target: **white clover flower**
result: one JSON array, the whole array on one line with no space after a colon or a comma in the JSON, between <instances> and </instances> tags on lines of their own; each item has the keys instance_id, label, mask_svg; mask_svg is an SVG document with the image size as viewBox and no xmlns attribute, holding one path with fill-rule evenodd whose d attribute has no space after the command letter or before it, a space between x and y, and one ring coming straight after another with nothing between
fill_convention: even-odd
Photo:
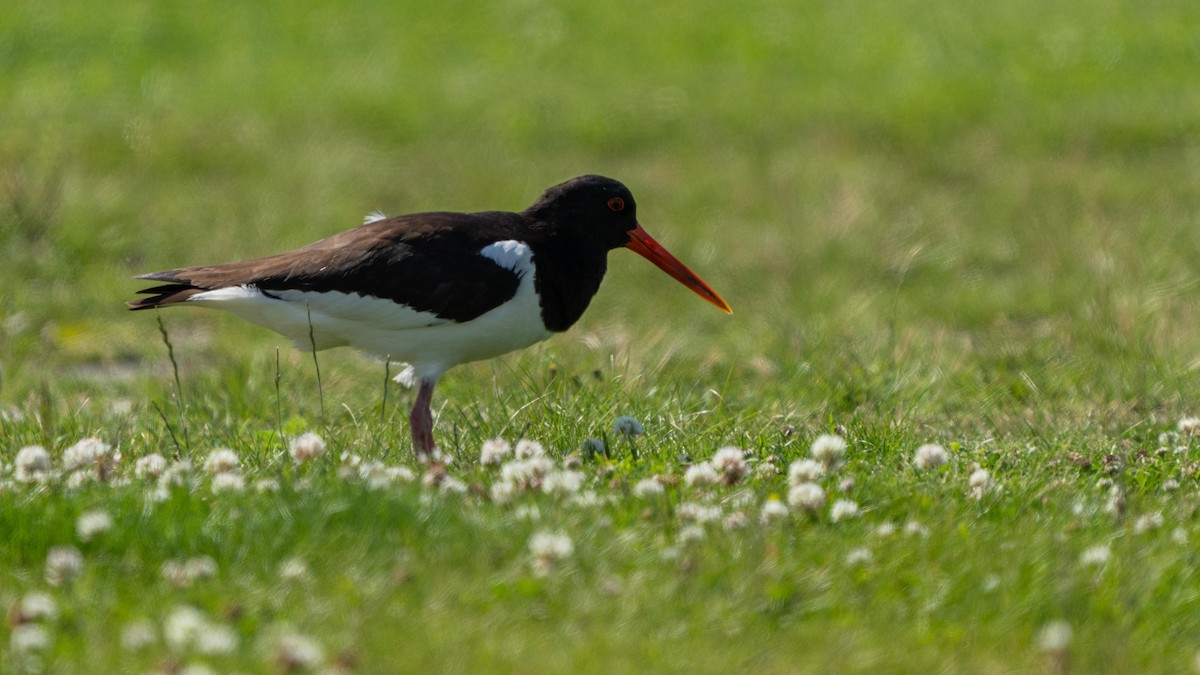
<instances>
[{"instance_id":1,"label":"white clover flower","mask_svg":"<svg viewBox=\"0 0 1200 675\"><path fill-rule=\"evenodd\" d=\"M847 566L853 566L864 565L870 563L873 557L871 551L866 548L858 548L849 552L844 559Z\"/></svg>"},{"instance_id":2,"label":"white clover flower","mask_svg":"<svg viewBox=\"0 0 1200 675\"><path fill-rule=\"evenodd\" d=\"M716 506L708 506L693 502L686 502L678 506L676 510L677 517L682 521L703 524L718 521L722 516L722 512L720 508Z\"/></svg>"},{"instance_id":3,"label":"white clover flower","mask_svg":"<svg viewBox=\"0 0 1200 675\"><path fill-rule=\"evenodd\" d=\"M1161 512L1153 512L1141 516L1134 522L1133 529L1135 534L1141 534L1158 528L1162 526L1164 522L1164 518Z\"/></svg>"},{"instance_id":4,"label":"white clover flower","mask_svg":"<svg viewBox=\"0 0 1200 675\"><path fill-rule=\"evenodd\" d=\"M161 503L167 501L171 496L170 488L160 484L147 491L145 496L147 504Z\"/></svg>"},{"instance_id":5,"label":"white clover flower","mask_svg":"<svg viewBox=\"0 0 1200 675\"><path fill-rule=\"evenodd\" d=\"M25 654L46 651L52 643L52 638L48 630L43 625L35 623L26 623L13 627L10 634L10 647L13 654Z\"/></svg>"},{"instance_id":6,"label":"white clover flower","mask_svg":"<svg viewBox=\"0 0 1200 675\"><path fill-rule=\"evenodd\" d=\"M354 453L346 452L342 452L339 458L340 462L337 474L339 479L349 481L358 475L358 471L363 462L362 457Z\"/></svg>"},{"instance_id":7,"label":"white clover flower","mask_svg":"<svg viewBox=\"0 0 1200 675\"><path fill-rule=\"evenodd\" d=\"M258 493L272 493L280 490L281 486L278 480L271 478L263 478L254 482L253 487L254 491Z\"/></svg>"},{"instance_id":8,"label":"white clover flower","mask_svg":"<svg viewBox=\"0 0 1200 675\"><path fill-rule=\"evenodd\" d=\"M561 532L543 532L534 533L529 542L529 550L533 560L532 564L535 574L539 576L545 576L551 573L559 562L571 556L574 551L574 546L569 536Z\"/></svg>"},{"instance_id":9,"label":"white clover flower","mask_svg":"<svg viewBox=\"0 0 1200 675\"><path fill-rule=\"evenodd\" d=\"M570 502L572 505L583 508L590 508L599 506L605 504L606 500L598 495L596 491L592 490L586 490L571 497Z\"/></svg>"},{"instance_id":10,"label":"white clover flower","mask_svg":"<svg viewBox=\"0 0 1200 675\"><path fill-rule=\"evenodd\" d=\"M439 490L445 494L465 494L468 490L468 485L461 480L453 476L444 475L438 483Z\"/></svg>"},{"instance_id":11,"label":"white clover flower","mask_svg":"<svg viewBox=\"0 0 1200 675\"><path fill-rule=\"evenodd\" d=\"M990 472L982 468L976 468L971 474L968 479L969 491L969 496L975 499L980 499L993 488L993 481Z\"/></svg>"},{"instance_id":12,"label":"white clover flower","mask_svg":"<svg viewBox=\"0 0 1200 675\"><path fill-rule=\"evenodd\" d=\"M582 472L567 470L562 471L553 471L546 474L543 478L541 488L544 493L553 495L566 496L572 495L579 491L582 486L585 477Z\"/></svg>"},{"instance_id":13,"label":"white clover flower","mask_svg":"<svg viewBox=\"0 0 1200 675\"><path fill-rule=\"evenodd\" d=\"M165 581L174 586L182 588L190 586L197 580L215 577L218 572L217 563L209 556L199 556L187 559L176 559L164 561L160 569L161 574Z\"/></svg>"},{"instance_id":14,"label":"white clover flower","mask_svg":"<svg viewBox=\"0 0 1200 675\"><path fill-rule=\"evenodd\" d=\"M45 573L46 581L52 585L57 586L67 583L75 579L82 573L84 561L82 555L79 550L72 546L52 547L48 552L45 565Z\"/></svg>"},{"instance_id":15,"label":"white clover flower","mask_svg":"<svg viewBox=\"0 0 1200 675\"><path fill-rule=\"evenodd\" d=\"M694 523L682 526L677 533L677 541L682 544L702 541L706 535L705 530L699 525Z\"/></svg>"},{"instance_id":16,"label":"white clover flower","mask_svg":"<svg viewBox=\"0 0 1200 675\"><path fill-rule=\"evenodd\" d=\"M1173 478L1169 478L1163 481L1162 487L1164 491L1174 491L1179 489L1180 485L1178 480Z\"/></svg>"},{"instance_id":17,"label":"white clover flower","mask_svg":"<svg viewBox=\"0 0 1200 675\"><path fill-rule=\"evenodd\" d=\"M310 574L307 563L301 558L297 557L292 557L281 562L278 568L278 575L282 580L289 581L293 581L302 580L308 578Z\"/></svg>"},{"instance_id":18,"label":"white clover flower","mask_svg":"<svg viewBox=\"0 0 1200 675\"><path fill-rule=\"evenodd\" d=\"M172 483L180 485L184 485L188 476L192 473L194 468L192 462L187 458L175 460L169 463L166 468L159 477L160 483Z\"/></svg>"},{"instance_id":19,"label":"white clover flower","mask_svg":"<svg viewBox=\"0 0 1200 675\"><path fill-rule=\"evenodd\" d=\"M302 464L322 456L326 450L326 444L320 436L312 432L306 432L297 437L292 439L289 444L289 452L293 460L298 464Z\"/></svg>"},{"instance_id":20,"label":"white clover flower","mask_svg":"<svg viewBox=\"0 0 1200 675\"><path fill-rule=\"evenodd\" d=\"M981 584L981 589L985 592L989 593L996 590L1001 585L1001 579L999 575L995 574L987 574L984 578Z\"/></svg>"},{"instance_id":21,"label":"white clover flower","mask_svg":"<svg viewBox=\"0 0 1200 675\"><path fill-rule=\"evenodd\" d=\"M702 462L691 466L685 471L684 478L685 483L689 486L705 486L715 484L720 480L720 476L716 468L710 462Z\"/></svg>"},{"instance_id":22,"label":"white clover flower","mask_svg":"<svg viewBox=\"0 0 1200 675\"><path fill-rule=\"evenodd\" d=\"M891 521L884 521L877 526L875 530L875 535L881 537L891 537L896 533L897 529L895 524Z\"/></svg>"},{"instance_id":23,"label":"white clover flower","mask_svg":"<svg viewBox=\"0 0 1200 675\"><path fill-rule=\"evenodd\" d=\"M541 514L537 506L532 504L518 506L513 512L515 517L522 520L528 520L532 522L540 520Z\"/></svg>"},{"instance_id":24,"label":"white clover flower","mask_svg":"<svg viewBox=\"0 0 1200 675\"><path fill-rule=\"evenodd\" d=\"M501 480L512 483L523 490L532 490L540 487L543 479L547 474L555 470L554 462L549 458L543 455L536 455L523 459L518 459L505 463L501 468Z\"/></svg>"},{"instance_id":25,"label":"white clover flower","mask_svg":"<svg viewBox=\"0 0 1200 675\"><path fill-rule=\"evenodd\" d=\"M1126 503L1124 493L1119 485L1113 484L1108 488L1108 498L1105 507L1106 512L1114 514L1119 514L1124 512Z\"/></svg>"},{"instance_id":26,"label":"white clover flower","mask_svg":"<svg viewBox=\"0 0 1200 675\"><path fill-rule=\"evenodd\" d=\"M834 522L838 522L844 519L853 518L860 515L860 510L858 504L851 500L838 500L831 506L830 513L830 519Z\"/></svg>"},{"instance_id":27,"label":"white clover flower","mask_svg":"<svg viewBox=\"0 0 1200 675\"><path fill-rule=\"evenodd\" d=\"M480 464L487 466L501 464L512 452L512 448L508 442L500 438L494 438L484 442L481 449L480 458Z\"/></svg>"},{"instance_id":28,"label":"white clover flower","mask_svg":"<svg viewBox=\"0 0 1200 675\"><path fill-rule=\"evenodd\" d=\"M38 622L54 622L58 617L59 613L57 603L49 594L37 591L31 591L22 597L19 607L19 623Z\"/></svg>"},{"instance_id":29,"label":"white clover flower","mask_svg":"<svg viewBox=\"0 0 1200 675\"><path fill-rule=\"evenodd\" d=\"M949 456L945 448L937 444L926 444L919 446L914 455L913 463L918 469L923 471L934 469L946 464L949 460Z\"/></svg>"},{"instance_id":30,"label":"white clover flower","mask_svg":"<svg viewBox=\"0 0 1200 675\"><path fill-rule=\"evenodd\" d=\"M187 559L185 564L189 575L192 579L210 578L216 576L218 569L216 561L212 558L208 556L199 556Z\"/></svg>"},{"instance_id":31,"label":"white clover flower","mask_svg":"<svg viewBox=\"0 0 1200 675\"><path fill-rule=\"evenodd\" d=\"M763 504L760 515L760 521L765 524L774 522L784 520L788 517L789 513L787 506L777 499L771 498Z\"/></svg>"},{"instance_id":32,"label":"white clover flower","mask_svg":"<svg viewBox=\"0 0 1200 675\"><path fill-rule=\"evenodd\" d=\"M315 669L322 663L325 657L323 648L317 641L307 636L295 633L284 633L274 640L274 654L275 660L281 671L288 673Z\"/></svg>"},{"instance_id":33,"label":"white clover flower","mask_svg":"<svg viewBox=\"0 0 1200 675\"><path fill-rule=\"evenodd\" d=\"M516 459L527 459L542 458L546 456L546 452L544 446L540 443L534 440L528 439L520 439L517 443L513 453Z\"/></svg>"},{"instance_id":34,"label":"white clover flower","mask_svg":"<svg viewBox=\"0 0 1200 675\"><path fill-rule=\"evenodd\" d=\"M162 567L158 568L158 572L167 583L180 589L191 584L192 580L187 574L187 568L182 560L168 560L162 562Z\"/></svg>"},{"instance_id":35,"label":"white clover flower","mask_svg":"<svg viewBox=\"0 0 1200 675\"><path fill-rule=\"evenodd\" d=\"M32 482L47 477L52 469L49 453L42 446L32 445L21 448L15 457L14 476L18 482Z\"/></svg>"},{"instance_id":36,"label":"white clover flower","mask_svg":"<svg viewBox=\"0 0 1200 675\"><path fill-rule=\"evenodd\" d=\"M914 520L910 520L905 523L904 530L905 534L911 536L918 536L923 538L928 536L929 532L928 528L918 521Z\"/></svg>"},{"instance_id":37,"label":"white clover flower","mask_svg":"<svg viewBox=\"0 0 1200 675\"><path fill-rule=\"evenodd\" d=\"M491 498L494 503L503 505L510 503L518 492L518 488L511 482L501 480L492 484L490 491Z\"/></svg>"},{"instance_id":38,"label":"white clover flower","mask_svg":"<svg viewBox=\"0 0 1200 675\"><path fill-rule=\"evenodd\" d=\"M122 648L128 651L140 651L153 645L157 639L157 634L155 626L152 622L143 619L126 624L122 631L120 641Z\"/></svg>"},{"instance_id":39,"label":"white clover flower","mask_svg":"<svg viewBox=\"0 0 1200 675\"><path fill-rule=\"evenodd\" d=\"M662 484L653 478L646 478L637 482L634 486L632 491L635 496L641 498L649 498L664 494L665 490Z\"/></svg>"},{"instance_id":40,"label":"white clover flower","mask_svg":"<svg viewBox=\"0 0 1200 675\"><path fill-rule=\"evenodd\" d=\"M749 466L745 460L743 451L735 447L723 447L717 451L711 461L713 468L720 474L722 482L728 485L733 485L740 481L749 471Z\"/></svg>"},{"instance_id":41,"label":"white clover flower","mask_svg":"<svg viewBox=\"0 0 1200 675\"><path fill-rule=\"evenodd\" d=\"M811 445L810 452L813 458L824 466L826 470L831 470L842 463L847 449L847 443L841 436L830 434L822 434L815 439Z\"/></svg>"},{"instance_id":42,"label":"white clover flower","mask_svg":"<svg viewBox=\"0 0 1200 675\"><path fill-rule=\"evenodd\" d=\"M1111 557L1111 549L1106 545L1096 545L1084 550L1081 554L1079 562L1084 566L1102 566L1106 564Z\"/></svg>"},{"instance_id":43,"label":"white clover flower","mask_svg":"<svg viewBox=\"0 0 1200 675\"><path fill-rule=\"evenodd\" d=\"M421 483L423 487L434 487L439 486L450 476L443 466L433 462L433 467L422 476Z\"/></svg>"},{"instance_id":44,"label":"white clover flower","mask_svg":"<svg viewBox=\"0 0 1200 675\"><path fill-rule=\"evenodd\" d=\"M239 640L237 634L230 626L220 623L208 622L206 628L192 639L197 653L207 655L229 654L237 649Z\"/></svg>"},{"instance_id":45,"label":"white clover flower","mask_svg":"<svg viewBox=\"0 0 1200 675\"><path fill-rule=\"evenodd\" d=\"M239 464L239 458L236 452L231 449L225 448L219 448L211 452L205 461L204 466L205 471L214 475L237 471Z\"/></svg>"},{"instance_id":46,"label":"white clover flower","mask_svg":"<svg viewBox=\"0 0 1200 675\"><path fill-rule=\"evenodd\" d=\"M69 471L80 468L99 464L108 458L112 450L111 446L96 438L86 438L64 450L63 461L65 469Z\"/></svg>"},{"instance_id":47,"label":"white clover flower","mask_svg":"<svg viewBox=\"0 0 1200 675\"><path fill-rule=\"evenodd\" d=\"M1181 435L1194 436L1200 434L1200 417L1186 417L1179 420L1177 427L1178 431Z\"/></svg>"},{"instance_id":48,"label":"white clover flower","mask_svg":"<svg viewBox=\"0 0 1200 675\"><path fill-rule=\"evenodd\" d=\"M228 472L224 472L214 475L211 481L211 489L213 493L240 493L245 491L245 481L242 475L238 473Z\"/></svg>"},{"instance_id":49,"label":"white clover flower","mask_svg":"<svg viewBox=\"0 0 1200 675\"><path fill-rule=\"evenodd\" d=\"M793 507L797 508L801 508L811 512L819 509L825 504L825 492L820 486L814 483L802 483L791 488L788 494L788 504Z\"/></svg>"},{"instance_id":50,"label":"white clover flower","mask_svg":"<svg viewBox=\"0 0 1200 675\"><path fill-rule=\"evenodd\" d=\"M70 472L68 475L65 484L66 490L73 491L77 490L84 485L97 479L97 475L95 471L90 469L82 469Z\"/></svg>"},{"instance_id":51,"label":"white clover flower","mask_svg":"<svg viewBox=\"0 0 1200 675\"><path fill-rule=\"evenodd\" d=\"M192 466L191 462L185 459L173 461L159 476L158 481L159 488L168 488L176 486L185 486L188 482L188 477L192 470Z\"/></svg>"},{"instance_id":52,"label":"white clover flower","mask_svg":"<svg viewBox=\"0 0 1200 675\"><path fill-rule=\"evenodd\" d=\"M80 515L76 523L76 531L78 536L81 541L89 541L97 535L109 531L113 526L113 519L107 512L100 510L93 510Z\"/></svg>"},{"instance_id":53,"label":"white clover flower","mask_svg":"<svg viewBox=\"0 0 1200 675\"><path fill-rule=\"evenodd\" d=\"M801 459L793 462L789 467L788 474L789 484L793 486L799 485L803 483L811 483L817 481L824 473L824 468L821 463L813 459Z\"/></svg>"},{"instance_id":54,"label":"white clover flower","mask_svg":"<svg viewBox=\"0 0 1200 675\"><path fill-rule=\"evenodd\" d=\"M779 470L775 463L768 457L758 464L755 468L755 476L760 480L770 480L779 474Z\"/></svg>"},{"instance_id":55,"label":"white clover flower","mask_svg":"<svg viewBox=\"0 0 1200 675\"><path fill-rule=\"evenodd\" d=\"M738 530L744 528L748 523L748 519L745 513L741 511L735 511L726 516L723 522L723 528L728 531Z\"/></svg>"},{"instance_id":56,"label":"white clover flower","mask_svg":"<svg viewBox=\"0 0 1200 675\"><path fill-rule=\"evenodd\" d=\"M612 431L613 434L619 436L634 437L644 435L644 429L640 421L631 416L619 416L614 421Z\"/></svg>"},{"instance_id":57,"label":"white clover flower","mask_svg":"<svg viewBox=\"0 0 1200 675\"><path fill-rule=\"evenodd\" d=\"M1069 646L1073 636L1072 628L1068 622L1061 620L1057 620L1044 625L1038 633L1038 646L1042 651L1052 653L1060 653L1065 651Z\"/></svg>"},{"instance_id":58,"label":"white clover flower","mask_svg":"<svg viewBox=\"0 0 1200 675\"><path fill-rule=\"evenodd\" d=\"M412 483L416 478L415 474L410 468L399 466L390 466L378 460L369 460L361 463L357 468L359 479L363 481L370 490L380 490L397 483Z\"/></svg>"},{"instance_id":59,"label":"white clover flower","mask_svg":"<svg viewBox=\"0 0 1200 675\"><path fill-rule=\"evenodd\" d=\"M210 626L207 618L201 611L189 606L178 606L171 611L163 622L163 635L166 642L173 650L183 651L191 647L199 636Z\"/></svg>"},{"instance_id":60,"label":"white clover flower","mask_svg":"<svg viewBox=\"0 0 1200 675\"><path fill-rule=\"evenodd\" d=\"M155 453L139 458L136 462L134 468L134 473L136 477L145 479L146 478L154 479L159 477L167 468L167 461L162 455Z\"/></svg>"}]
</instances>

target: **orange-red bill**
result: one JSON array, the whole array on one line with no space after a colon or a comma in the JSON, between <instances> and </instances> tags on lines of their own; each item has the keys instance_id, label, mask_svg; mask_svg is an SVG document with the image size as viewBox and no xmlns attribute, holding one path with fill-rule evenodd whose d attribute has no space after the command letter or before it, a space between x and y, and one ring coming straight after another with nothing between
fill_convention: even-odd
<instances>
[{"instance_id":1,"label":"orange-red bill","mask_svg":"<svg viewBox=\"0 0 1200 675\"><path fill-rule=\"evenodd\" d=\"M645 258L700 296L726 313L732 313L731 309L722 297L685 265L673 256L647 233L640 224L630 231L630 242L625 246Z\"/></svg>"}]
</instances>

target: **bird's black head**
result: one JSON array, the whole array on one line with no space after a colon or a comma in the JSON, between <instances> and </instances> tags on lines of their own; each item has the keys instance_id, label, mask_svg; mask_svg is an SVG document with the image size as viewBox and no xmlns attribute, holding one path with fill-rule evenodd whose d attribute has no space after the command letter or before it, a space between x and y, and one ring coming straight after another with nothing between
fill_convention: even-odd
<instances>
[{"instance_id":1,"label":"bird's black head","mask_svg":"<svg viewBox=\"0 0 1200 675\"><path fill-rule=\"evenodd\" d=\"M715 291L651 237L637 221L635 201L628 188L618 181L598 175L584 175L551 187L528 209L522 213L532 231L537 231L545 238L541 245L555 248L564 254L559 257L564 260L574 259L576 265L574 289L582 294L582 301L575 304L576 313L570 314L560 330L574 322L595 292L605 269L605 255L612 249L626 247L645 258L712 304L727 312L731 311L727 303ZM579 283L582 273L589 271L593 274L590 283ZM591 263L576 264L583 259L590 259Z\"/></svg>"},{"instance_id":2,"label":"bird's black head","mask_svg":"<svg viewBox=\"0 0 1200 675\"><path fill-rule=\"evenodd\" d=\"M631 232L638 226L635 200L627 187L617 180L597 175L584 175L548 188L523 214L537 226L550 229L555 234L567 234L571 237L596 242L605 251L628 245Z\"/></svg>"}]
</instances>

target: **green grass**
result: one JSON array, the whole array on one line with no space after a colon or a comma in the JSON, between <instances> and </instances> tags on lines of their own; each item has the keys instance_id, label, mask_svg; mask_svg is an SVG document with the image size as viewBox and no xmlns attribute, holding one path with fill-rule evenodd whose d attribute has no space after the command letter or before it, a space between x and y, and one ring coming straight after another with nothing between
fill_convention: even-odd
<instances>
[{"instance_id":1,"label":"green grass","mask_svg":"<svg viewBox=\"0 0 1200 675\"><path fill-rule=\"evenodd\" d=\"M103 7L57 2L0 4L0 483L1 670L152 672L205 663L217 672L280 671L276 638L293 631L318 641L327 666L362 672L1187 672L1200 648L1198 440L1163 435L1200 410L1200 42L1200 6L1190 2L826 3L441 3L385 8L376 3L159 3L122 0ZM321 390L310 357L272 334L212 312L162 311L180 372L179 392L153 314L125 312L139 272L274 253L355 225L367 211L523 209L549 184L594 171L630 185L646 228L726 297L736 314L725 317L634 256L615 252L604 287L579 325L537 348L448 373L435 398L439 434L465 495L422 486L404 422L413 394L391 385L384 409L384 366L352 353L321 352ZM605 435L613 456L583 459L584 485L603 501L587 507L537 492L500 505L489 496L500 470L479 466L479 446L491 437L538 439L556 460ZM770 494L787 499L787 465L837 427L850 443L845 466L821 481L830 498L857 501L861 516L832 523L828 508L763 527L758 514ZM683 484L684 470L727 444L748 449L756 466L771 458L784 473L705 489ZM162 624L180 607L195 607L238 638L229 654L164 644ZM121 453L106 480L69 488L62 453L89 436ZM51 645L34 655L13 649L23 596L50 593L59 615L41 622ZM374 490L338 474L342 452L417 471L416 481ZM134 477L134 462L153 453L192 460L196 470L158 502L154 480ZM534 574L527 544L540 531L569 533L575 552L547 576ZM202 463L216 447L236 450L248 491L214 494ZM707 524L698 542L677 511L691 501L746 515L746 528ZM31 484L14 479L17 450L36 443L50 450L58 476ZM85 563L79 579L54 587L44 577L49 550L77 546ZM218 573L180 588L162 575L164 562L210 556ZM330 447L316 462L296 467L279 437L315 430ZM914 449L932 441L950 448L952 463L931 473L913 468ZM98 508L113 517L113 529L82 542L77 517ZM643 421L636 457L610 430L620 414ZM1065 620L1074 637L1059 653L1039 649L1040 630ZM973 500L967 485L975 463L989 470L999 488ZM153 626L153 645L124 649L120 636L138 620ZM661 497L637 498L632 486L653 475L673 478ZM307 576L281 579L280 564L303 559ZM1112 551L1101 567L1079 560L1095 545ZM253 489L265 477L279 482L273 493ZM1110 510L1109 478L1124 506Z\"/></svg>"}]
</instances>

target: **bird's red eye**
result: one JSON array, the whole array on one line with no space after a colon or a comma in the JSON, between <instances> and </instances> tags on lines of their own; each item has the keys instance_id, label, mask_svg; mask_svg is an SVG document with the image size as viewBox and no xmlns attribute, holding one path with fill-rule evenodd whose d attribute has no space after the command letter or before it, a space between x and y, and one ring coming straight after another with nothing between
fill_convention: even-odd
<instances>
[{"instance_id":1,"label":"bird's red eye","mask_svg":"<svg viewBox=\"0 0 1200 675\"><path fill-rule=\"evenodd\" d=\"M618 212L622 211L625 207L624 200L620 197L614 197L609 199L607 203L608 207L614 212Z\"/></svg>"}]
</instances>

